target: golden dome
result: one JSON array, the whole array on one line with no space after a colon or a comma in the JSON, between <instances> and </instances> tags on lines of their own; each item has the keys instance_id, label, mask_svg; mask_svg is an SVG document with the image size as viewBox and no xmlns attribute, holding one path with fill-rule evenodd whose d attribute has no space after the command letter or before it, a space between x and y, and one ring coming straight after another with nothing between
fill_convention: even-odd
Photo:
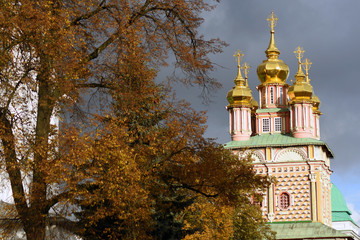
<instances>
[{"instance_id":1,"label":"golden dome","mask_svg":"<svg viewBox=\"0 0 360 240\"><path fill-rule=\"evenodd\" d=\"M280 52L276 46L275 42L274 33L275 33L274 28L276 24L277 19L273 12L272 12L270 16L267 20L268 20L271 28L271 36L269 45L266 51L267 60L265 60L258 66L257 70L257 74L259 79L263 84L278 83L285 83L289 73L289 68L282 60L278 59Z\"/></svg>"},{"instance_id":2,"label":"golden dome","mask_svg":"<svg viewBox=\"0 0 360 240\"><path fill-rule=\"evenodd\" d=\"M309 82L308 73L311 63L307 58L305 63L304 63L306 71L306 75L303 73L301 65L302 65L301 60L302 56L305 51L299 46L294 52L297 56L299 63L298 71L295 76L296 81L293 85L289 87L288 94L291 101L307 101L311 102L312 100L313 93L313 89L310 83Z\"/></svg>"},{"instance_id":3,"label":"golden dome","mask_svg":"<svg viewBox=\"0 0 360 240\"><path fill-rule=\"evenodd\" d=\"M237 76L234 81L235 85L228 93L227 95L227 99L230 104L229 107L240 105L244 106L248 106L251 107L251 103L252 95L250 88L248 86L244 85L245 81L246 80L242 77L241 72L240 65L238 65L238 72Z\"/></svg>"},{"instance_id":4,"label":"golden dome","mask_svg":"<svg viewBox=\"0 0 360 240\"><path fill-rule=\"evenodd\" d=\"M299 81L298 78L293 85L289 87L288 94L291 101L301 101L308 100L310 101L312 99L313 89L311 85L308 82L304 81Z\"/></svg>"}]
</instances>

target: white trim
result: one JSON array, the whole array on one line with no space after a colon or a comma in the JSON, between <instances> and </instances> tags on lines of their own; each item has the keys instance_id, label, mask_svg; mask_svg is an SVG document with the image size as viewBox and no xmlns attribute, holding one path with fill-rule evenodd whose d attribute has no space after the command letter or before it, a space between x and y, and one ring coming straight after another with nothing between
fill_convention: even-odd
<instances>
[{"instance_id":1,"label":"white trim","mask_svg":"<svg viewBox=\"0 0 360 240\"><path fill-rule=\"evenodd\" d=\"M229 129L230 135L232 132L232 126L233 128L232 123L232 109L230 109L229 112Z\"/></svg>"},{"instance_id":2,"label":"white trim","mask_svg":"<svg viewBox=\"0 0 360 240\"><path fill-rule=\"evenodd\" d=\"M247 111L243 109L245 108L241 108L241 115L242 119L241 117L242 125L242 126L241 130L244 131L245 129L245 111Z\"/></svg>"},{"instance_id":3,"label":"white trim","mask_svg":"<svg viewBox=\"0 0 360 240\"><path fill-rule=\"evenodd\" d=\"M248 116L248 131L251 132L252 131L251 126L251 110L249 109L247 110L248 114L247 112Z\"/></svg>"}]
</instances>

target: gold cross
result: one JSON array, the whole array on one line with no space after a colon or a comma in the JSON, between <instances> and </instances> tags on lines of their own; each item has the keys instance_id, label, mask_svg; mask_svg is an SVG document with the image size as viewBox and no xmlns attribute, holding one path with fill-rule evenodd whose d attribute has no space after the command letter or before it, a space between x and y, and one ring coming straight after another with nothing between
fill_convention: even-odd
<instances>
[{"instance_id":1,"label":"gold cross","mask_svg":"<svg viewBox=\"0 0 360 240\"><path fill-rule=\"evenodd\" d=\"M244 70L245 78L246 80L247 78L247 76L249 71L251 67L250 65L249 65L245 62L242 68Z\"/></svg>"},{"instance_id":2,"label":"gold cross","mask_svg":"<svg viewBox=\"0 0 360 240\"><path fill-rule=\"evenodd\" d=\"M298 58L299 62L299 64L301 64L301 60L305 51L304 51L302 47L298 46L295 50L294 52L296 57Z\"/></svg>"},{"instance_id":3,"label":"gold cross","mask_svg":"<svg viewBox=\"0 0 360 240\"><path fill-rule=\"evenodd\" d=\"M245 55L239 50L237 50L233 56L238 59L236 59L236 60L238 64L239 69L240 67L240 63L241 65L242 57Z\"/></svg>"},{"instance_id":4,"label":"gold cross","mask_svg":"<svg viewBox=\"0 0 360 240\"><path fill-rule=\"evenodd\" d=\"M312 62L308 59L306 58L304 62L304 63L301 64L304 65L305 70L306 74L307 81L311 80L308 78L308 72L312 64Z\"/></svg>"},{"instance_id":5,"label":"gold cross","mask_svg":"<svg viewBox=\"0 0 360 240\"><path fill-rule=\"evenodd\" d=\"M269 27L270 26L272 32L274 31L274 27L276 26L278 19L276 15L275 15L273 11L272 10L271 15L266 19L269 23Z\"/></svg>"},{"instance_id":6,"label":"gold cross","mask_svg":"<svg viewBox=\"0 0 360 240\"><path fill-rule=\"evenodd\" d=\"M248 86L248 84L247 77L248 79L247 75L251 67L250 65L249 65L245 62L242 68L244 70L245 78L246 83L245 81L246 86Z\"/></svg>"}]
</instances>

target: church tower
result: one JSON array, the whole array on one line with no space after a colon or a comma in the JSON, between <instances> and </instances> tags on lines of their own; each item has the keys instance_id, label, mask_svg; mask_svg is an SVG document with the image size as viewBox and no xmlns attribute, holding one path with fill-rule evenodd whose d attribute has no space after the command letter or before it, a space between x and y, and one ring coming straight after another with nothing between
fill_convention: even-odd
<instances>
[{"instance_id":1,"label":"church tower","mask_svg":"<svg viewBox=\"0 0 360 240\"><path fill-rule=\"evenodd\" d=\"M239 155L250 154L254 160L254 168L257 174L272 176L277 179L263 194L263 201L261 205L264 218L278 228L283 224L296 223L298 227L307 224L306 228L315 226L334 231L332 237L343 236L331 228L332 224L331 205L330 159L333 158L333 153L326 143L320 140L320 133L319 118L321 114L319 110L320 101L318 97L314 95L309 76L309 71L311 63L308 59L302 60L304 51L300 46L294 52L298 60L297 71L292 86L286 82L289 72L289 67L279 58L280 52L275 43L275 27L278 19L272 12L268 19L270 30L270 43L265 52L266 58L257 68L257 73L260 83L257 87L259 94L259 105L254 99L247 83L247 77L248 65L241 66L241 59L243 55L239 50L234 56L238 59L238 72L234 81L235 85L228 93L227 97L229 104L226 108L229 112L229 122L232 141L225 144L225 148L231 149L234 153ZM245 80L242 76L241 70L245 72ZM313 236L320 237L315 230Z\"/></svg>"},{"instance_id":2,"label":"church tower","mask_svg":"<svg viewBox=\"0 0 360 240\"><path fill-rule=\"evenodd\" d=\"M248 85L247 79L247 75L249 67L245 62L243 69L245 72L245 80L242 76L241 71L241 61L244 54L239 51L233 56L237 58L238 70L237 75L234 81L235 85L232 89L228 92L227 97L229 104L226 109L229 111L229 131L231 135L233 141L249 140L252 133L252 125L251 116L253 111L257 108L258 104L253 98L252 93Z\"/></svg>"}]
</instances>

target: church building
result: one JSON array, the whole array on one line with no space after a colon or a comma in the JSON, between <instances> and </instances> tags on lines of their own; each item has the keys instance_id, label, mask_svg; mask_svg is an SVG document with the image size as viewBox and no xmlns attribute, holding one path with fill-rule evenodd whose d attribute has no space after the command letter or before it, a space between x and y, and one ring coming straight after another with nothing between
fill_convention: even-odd
<instances>
[{"instance_id":1,"label":"church building","mask_svg":"<svg viewBox=\"0 0 360 240\"><path fill-rule=\"evenodd\" d=\"M243 55L239 50L235 55L238 65L238 72L234 81L235 85L227 94L229 118L229 129L232 141L228 142L225 146L241 157L251 154L256 173L273 177L277 180L263 193L263 199L261 206L263 213L263 217L267 219L272 229L277 232L277 239L360 239L358 234L359 228L351 218L351 214L341 193L330 181L331 170L330 161L334 157L333 153L326 143L320 139L320 123L319 119L322 114L319 110L320 103L319 99L314 93L309 74L311 63L309 59L303 59L304 51L301 47L297 47L294 52L298 62L297 71L291 84L286 83L290 68L279 58L280 52L275 43L275 33L274 29L277 22L276 16L272 12L268 19L270 30L270 42L266 52L266 59L257 68L257 73L260 83L257 87L259 94L259 103L255 100L248 85L248 76L249 67L247 63L242 64Z\"/></svg>"}]
</instances>

